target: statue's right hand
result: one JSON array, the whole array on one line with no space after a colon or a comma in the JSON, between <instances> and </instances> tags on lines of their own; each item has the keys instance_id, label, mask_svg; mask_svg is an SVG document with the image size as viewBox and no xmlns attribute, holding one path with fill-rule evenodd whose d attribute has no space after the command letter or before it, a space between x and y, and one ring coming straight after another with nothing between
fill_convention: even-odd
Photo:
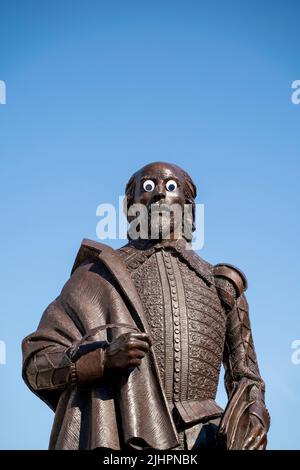
<instances>
[{"instance_id":1,"label":"statue's right hand","mask_svg":"<svg viewBox=\"0 0 300 470\"><path fill-rule=\"evenodd\" d=\"M105 350L105 359L104 366L106 370L111 369L128 369L128 368L140 365L142 359L149 350L151 343L149 336L145 333L135 333L131 332L129 333L125 333L113 340Z\"/></svg>"}]
</instances>

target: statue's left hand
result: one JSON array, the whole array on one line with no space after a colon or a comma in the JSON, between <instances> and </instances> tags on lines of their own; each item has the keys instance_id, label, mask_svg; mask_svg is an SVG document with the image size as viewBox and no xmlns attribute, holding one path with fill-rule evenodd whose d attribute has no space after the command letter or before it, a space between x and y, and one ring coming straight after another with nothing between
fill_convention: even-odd
<instances>
[{"instance_id":1,"label":"statue's left hand","mask_svg":"<svg viewBox=\"0 0 300 470\"><path fill-rule=\"evenodd\" d=\"M243 450L265 450L267 443L267 432L264 426L258 417L254 415L250 414L250 420L248 430L245 441L243 446Z\"/></svg>"}]
</instances>

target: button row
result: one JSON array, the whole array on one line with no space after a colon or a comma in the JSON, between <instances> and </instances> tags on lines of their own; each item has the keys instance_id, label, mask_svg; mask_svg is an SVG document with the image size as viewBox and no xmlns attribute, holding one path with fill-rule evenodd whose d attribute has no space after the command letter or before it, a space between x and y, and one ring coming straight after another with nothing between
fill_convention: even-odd
<instances>
[{"instance_id":1,"label":"button row","mask_svg":"<svg viewBox=\"0 0 300 470\"><path fill-rule=\"evenodd\" d=\"M175 352L174 358L175 362L174 373L174 401L179 401L180 389L179 390L180 376L180 341L179 316L179 305L175 278L169 253L163 252L166 270L171 292L172 306L173 317L174 333L174 338L175 346L174 350Z\"/></svg>"}]
</instances>

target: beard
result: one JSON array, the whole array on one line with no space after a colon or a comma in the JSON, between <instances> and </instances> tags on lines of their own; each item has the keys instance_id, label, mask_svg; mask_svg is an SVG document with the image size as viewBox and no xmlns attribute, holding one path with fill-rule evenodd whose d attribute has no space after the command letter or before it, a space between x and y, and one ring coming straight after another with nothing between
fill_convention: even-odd
<instances>
[{"instance_id":1,"label":"beard","mask_svg":"<svg viewBox=\"0 0 300 470\"><path fill-rule=\"evenodd\" d=\"M131 218L128 233L130 239L136 239L165 240L183 238L187 240L192 240L193 220L192 211L186 211L186 204L183 208L180 204L174 204L170 206L162 202L158 202L156 203L152 203L145 211L137 211L139 216Z\"/></svg>"},{"instance_id":2,"label":"beard","mask_svg":"<svg viewBox=\"0 0 300 470\"><path fill-rule=\"evenodd\" d=\"M150 239L170 239L174 231L174 217L172 217L170 213L161 213L149 214L148 221L148 233Z\"/></svg>"},{"instance_id":3,"label":"beard","mask_svg":"<svg viewBox=\"0 0 300 470\"><path fill-rule=\"evenodd\" d=\"M182 215L182 208L179 204L171 206L164 203L153 203L148 211L148 231L150 239L161 239L182 238L182 223L183 219Z\"/></svg>"}]
</instances>

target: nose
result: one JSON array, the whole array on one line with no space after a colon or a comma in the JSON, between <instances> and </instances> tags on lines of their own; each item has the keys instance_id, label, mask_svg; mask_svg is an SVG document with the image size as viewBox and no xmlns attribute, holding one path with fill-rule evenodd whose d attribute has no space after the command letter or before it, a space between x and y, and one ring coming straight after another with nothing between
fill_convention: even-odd
<instances>
[{"instance_id":1,"label":"nose","mask_svg":"<svg viewBox=\"0 0 300 470\"><path fill-rule=\"evenodd\" d=\"M156 187L152 197L152 201L155 202L159 201L160 200L165 198L166 196L166 191L165 187L162 183L158 183Z\"/></svg>"}]
</instances>

